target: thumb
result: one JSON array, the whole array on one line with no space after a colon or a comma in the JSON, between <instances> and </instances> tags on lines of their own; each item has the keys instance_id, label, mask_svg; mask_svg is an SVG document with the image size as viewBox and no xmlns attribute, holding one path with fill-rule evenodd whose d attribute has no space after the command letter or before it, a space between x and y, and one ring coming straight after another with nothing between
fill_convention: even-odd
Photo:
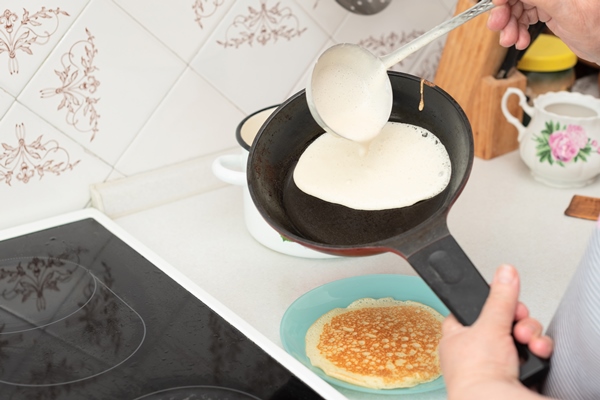
<instances>
[{"instance_id":1,"label":"thumb","mask_svg":"<svg viewBox=\"0 0 600 400\"><path fill-rule=\"evenodd\" d=\"M490 292L477 321L478 325L487 325L493 329L511 333L514 321L516 309L518 304L519 286L519 279L517 271L513 266L507 265L502 265L497 270L490 288Z\"/></svg>"}]
</instances>

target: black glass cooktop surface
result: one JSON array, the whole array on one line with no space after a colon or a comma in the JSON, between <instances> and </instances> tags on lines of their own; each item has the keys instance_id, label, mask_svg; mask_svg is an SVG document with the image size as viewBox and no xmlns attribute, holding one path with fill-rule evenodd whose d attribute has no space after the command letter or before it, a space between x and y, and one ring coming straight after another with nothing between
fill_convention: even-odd
<instances>
[{"instance_id":1,"label":"black glass cooktop surface","mask_svg":"<svg viewBox=\"0 0 600 400\"><path fill-rule=\"evenodd\" d=\"M183 399L263 399L322 399L318 394L218 314L93 218L89 218L0 241L0 396L2 400L94 399Z\"/></svg>"}]
</instances>

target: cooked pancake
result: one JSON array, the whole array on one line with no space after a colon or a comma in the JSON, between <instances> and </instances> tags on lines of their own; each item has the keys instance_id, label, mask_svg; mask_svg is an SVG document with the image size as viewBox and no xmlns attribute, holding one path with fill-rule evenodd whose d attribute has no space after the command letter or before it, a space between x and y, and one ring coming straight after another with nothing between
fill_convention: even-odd
<instances>
[{"instance_id":1,"label":"cooked pancake","mask_svg":"<svg viewBox=\"0 0 600 400\"><path fill-rule=\"evenodd\" d=\"M441 325L444 317L429 306L414 301L398 301L391 298L377 299L366 298L355 301L346 308L335 308L322 316L308 329L306 337L306 353L313 365L322 369L327 375L355 385L376 389L406 388L434 380L441 375L438 354L438 344L441 337Z\"/></svg>"}]
</instances>

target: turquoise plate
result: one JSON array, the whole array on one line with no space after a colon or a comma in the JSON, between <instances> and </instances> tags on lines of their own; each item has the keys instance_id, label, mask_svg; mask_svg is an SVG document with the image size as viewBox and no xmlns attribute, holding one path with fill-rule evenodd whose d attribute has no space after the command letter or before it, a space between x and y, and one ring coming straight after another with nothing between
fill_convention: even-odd
<instances>
[{"instance_id":1,"label":"turquoise plate","mask_svg":"<svg viewBox=\"0 0 600 400\"><path fill-rule=\"evenodd\" d=\"M327 375L319 368L312 366L305 352L305 335L310 326L321 316L332 309L346 307L355 300L367 297L376 299L386 297L391 297L397 300L413 300L430 306L445 316L449 314L448 310L420 277L391 274L376 274L348 278L328 283L309 291L292 303L283 316L280 327L280 335L284 349L323 379L332 384L337 386L362 392L381 394L411 394L443 389L445 385L442 377L432 381L409 388L389 389L371 389L358 386L338 380Z\"/></svg>"}]
</instances>

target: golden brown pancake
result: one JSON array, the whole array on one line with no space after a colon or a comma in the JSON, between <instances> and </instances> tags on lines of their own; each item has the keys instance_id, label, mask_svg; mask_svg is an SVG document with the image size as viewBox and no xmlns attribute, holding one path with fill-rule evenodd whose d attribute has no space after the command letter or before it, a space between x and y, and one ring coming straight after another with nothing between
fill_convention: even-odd
<instances>
[{"instance_id":1,"label":"golden brown pancake","mask_svg":"<svg viewBox=\"0 0 600 400\"><path fill-rule=\"evenodd\" d=\"M444 317L429 306L414 301L398 301L391 298L377 299L366 298L355 301L346 308L335 308L322 316L308 329L306 337L306 352L313 365L322 369L327 375L355 385L376 389L406 388L434 380L441 375L438 354L438 344L441 337L441 325Z\"/></svg>"}]
</instances>

